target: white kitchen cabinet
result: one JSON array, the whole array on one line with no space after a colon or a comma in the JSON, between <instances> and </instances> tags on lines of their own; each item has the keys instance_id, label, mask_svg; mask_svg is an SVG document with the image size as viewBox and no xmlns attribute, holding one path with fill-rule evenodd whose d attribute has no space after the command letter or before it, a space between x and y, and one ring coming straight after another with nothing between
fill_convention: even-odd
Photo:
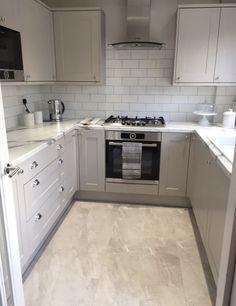
<instances>
[{"instance_id":1,"label":"white kitchen cabinet","mask_svg":"<svg viewBox=\"0 0 236 306\"><path fill-rule=\"evenodd\" d=\"M105 134L103 129L82 129L78 131L79 135L79 160L80 168L79 166L80 176L80 190L85 191L105 191Z\"/></svg>"},{"instance_id":2,"label":"white kitchen cabinet","mask_svg":"<svg viewBox=\"0 0 236 306\"><path fill-rule=\"evenodd\" d=\"M188 168L189 154L190 139L190 135L185 133L162 133L161 152L160 178L159 181L159 195L176 196L186 196L186 189Z\"/></svg>"},{"instance_id":3,"label":"white kitchen cabinet","mask_svg":"<svg viewBox=\"0 0 236 306\"><path fill-rule=\"evenodd\" d=\"M69 203L75 193L78 189L77 176L78 163L77 152L77 142L76 144L77 136L76 131L74 130L66 135L65 138L65 152L64 157L65 171L64 176L62 179L65 190L62 201L62 205L65 206Z\"/></svg>"},{"instance_id":4,"label":"white kitchen cabinet","mask_svg":"<svg viewBox=\"0 0 236 306\"><path fill-rule=\"evenodd\" d=\"M215 63L219 24L220 8L187 8L185 9L179 9L178 14L177 36L176 41L176 54L175 63L174 82L178 83L187 82L185 83L206 82L214 82L214 77Z\"/></svg>"},{"instance_id":5,"label":"white kitchen cabinet","mask_svg":"<svg viewBox=\"0 0 236 306\"><path fill-rule=\"evenodd\" d=\"M190 161L189 176L188 185L190 190L189 194L191 202L202 238L205 244L207 239L208 213L209 209L209 194L208 189L209 183L209 162L212 157L210 156L208 147L204 145L198 137L192 137L191 144L191 152Z\"/></svg>"},{"instance_id":6,"label":"white kitchen cabinet","mask_svg":"<svg viewBox=\"0 0 236 306\"><path fill-rule=\"evenodd\" d=\"M193 150L191 150L191 163L189 181L189 185L190 190L189 193L194 213L203 242L205 247L212 272L216 283L217 283L221 256L227 204L228 195L230 180L207 146L203 144L201 140L196 136L192 141L191 146L193 146Z\"/></svg>"},{"instance_id":7,"label":"white kitchen cabinet","mask_svg":"<svg viewBox=\"0 0 236 306\"><path fill-rule=\"evenodd\" d=\"M23 172L14 177L15 199L16 211L17 217L18 235L21 259L22 271L24 272L40 247L48 235L60 216L69 204L77 188L76 178L77 176L77 164L75 147L76 141L73 136L75 133L67 133L66 137L62 136L34 155L30 157L19 165Z\"/></svg>"},{"instance_id":8,"label":"white kitchen cabinet","mask_svg":"<svg viewBox=\"0 0 236 306\"><path fill-rule=\"evenodd\" d=\"M21 19L20 10L22 3L22 1L20 0L0 0L0 25L19 31L20 27Z\"/></svg>"},{"instance_id":9,"label":"white kitchen cabinet","mask_svg":"<svg viewBox=\"0 0 236 306\"><path fill-rule=\"evenodd\" d=\"M41 4L36 1L30 0L21 0L22 2L21 13L22 11L22 27L21 34L22 40L23 60L25 77L25 81L35 82L36 81L51 81L55 80L55 63L54 48L53 27L53 23L52 12L48 8Z\"/></svg>"},{"instance_id":10,"label":"white kitchen cabinet","mask_svg":"<svg viewBox=\"0 0 236 306\"><path fill-rule=\"evenodd\" d=\"M230 182L230 180L220 166L215 160L211 160L209 166L210 170L209 173L210 177L209 179L210 183L209 194L210 201L209 202L208 227L207 240L207 246L208 254L212 268L213 273L215 280L217 280L219 271L223 239L226 213L228 197Z\"/></svg>"},{"instance_id":11,"label":"white kitchen cabinet","mask_svg":"<svg viewBox=\"0 0 236 306\"><path fill-rule=\"evenodd\" d=\"M74 10L61 11L53 11L54 21L55 46L56 56L56 67L57 81L97 82L102 82L104 75L104 40L103 17L101 10L91 10L87 11L83 10Z\"/></svg>"},{"instance_id":12,"label":"white kitchen cabinet","mask_svg":"<svg viewBox=\"0 0 236 306\"><path fill-rule=\"evenodd\" d=\"M218 44L217 56L215 72L215 82L223 83L227 83L236 82L236 52L235 54L236 46L236 7L232 8L222 8L221 11L220 24Z\"/></svg>"}]
</instances>

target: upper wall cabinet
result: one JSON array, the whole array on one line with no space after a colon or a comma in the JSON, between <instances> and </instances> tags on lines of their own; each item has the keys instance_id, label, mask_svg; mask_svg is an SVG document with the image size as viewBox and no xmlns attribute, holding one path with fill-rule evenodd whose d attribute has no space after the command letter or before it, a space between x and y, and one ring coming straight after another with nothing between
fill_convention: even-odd
<instances>
[{"instance_id":1,"label":"upper wall cabinet","mask_svg":"<svg viewBox=\"0 0 236 306\"><path fill-rule=\"evenodd\" d=\"M52 12L48 8L41 4L35 1L31 0L22 0L22 29L21 34L22 38L23 60L24 64L25 80L28 81L51 81L55 80L55 67L54 50L53 27L53 23Z\"/></svg>"},{"instance_id":2,"label":"upper wall cabinet","mask_svg":"<svg viewBox=\"0 0 236 306\"><path fill-rule=\"evenodd\" d=\"M21 3L21 1L19 0L0 0L0 25L3 26L16 30L19 30L20 26L20 21L19 14Z\"/></svg>"},{"instance_id":3,"label":"upper wall cabinet","mask_svg":"<svg viewBox=\"0 0 236 306\"><path fill-rule=\"evenodd\" d=\"M92 82L102 82L104 74L104 44L103 13L99 10L91 10L87 11L83 10L67 10L65 11L54 11L54 30L55 40L56 62L57 81Z\"/></svg>"},{"instance_id":4,"label":"upper wall cabinet","mask_svg":"<svg viewBox=\"0 0 236 306\"><path fill-rule=\"evenodd\" d=\"M177 35L176 40L176 48L174 74L174 84L194 83L214 85L225 83L232 83L236 82L236 55L235 51L236 45L236 33L235 29L236 23L236 7L220 7L201 8L195 7L186 7L178 9Z\"/></svg>"},{"instance_id":5,"label":"upper wall cabinet","mask_svg":"<svg viewBox=\"0 0 236 306\"><path fill-rule=\"evenodd\" d=\"M234 8L224 8L221 10L221 14L219 34L218 46L216 66L215 73L215 82L222 82L226 83L231 82L236 82L236 7Z\"/></svg>"}]
</instances>

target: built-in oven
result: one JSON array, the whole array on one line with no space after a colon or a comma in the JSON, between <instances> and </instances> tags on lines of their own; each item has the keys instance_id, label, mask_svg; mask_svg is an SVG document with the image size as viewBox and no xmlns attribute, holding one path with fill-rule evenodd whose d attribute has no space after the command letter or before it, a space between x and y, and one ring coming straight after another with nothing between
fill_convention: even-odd
<instances>
[{"instance_id":1,"label":"built-in oven","mask_svg":"<svg viewBox=\"0 0 236 306\"><path fill-rule=\"evenodd\" d=\"M118 183L149 184L158 184L159 182L160 159L161 145L161 133L153 132L137 132L115 131L106 131L106 183Z\"/></svg>"},{"instance_id":2,"label":"built-in oven","mask_svg":"<svg viewBox=\"0 0 236 306\"><path fill-rule=\"evenodd\" d=\"M0 81L24 81L23 64L22 56L21 37L20 32L1 26L0 27Z\"/></svg>"}]
</instances>

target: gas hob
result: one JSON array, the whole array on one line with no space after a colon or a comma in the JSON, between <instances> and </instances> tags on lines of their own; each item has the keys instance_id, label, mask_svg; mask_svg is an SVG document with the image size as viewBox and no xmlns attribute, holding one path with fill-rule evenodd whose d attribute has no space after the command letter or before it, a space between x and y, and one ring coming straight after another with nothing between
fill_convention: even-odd
<instances>
[{"instance_id":1,"label":"gas hob","mask_svg":"<svg viewBox=\"0 0 236 306\"><path fill-rule=\"evenodd\" d=\"M113 124L125 126L147 127L160 127L165 126L165 121L163 117L144 117L146 118L133 117L131 118L127 116L121 116L114 117L116 116L111 116L107 118L104 123L107 124Z\"/></svg>"}]
</instances>

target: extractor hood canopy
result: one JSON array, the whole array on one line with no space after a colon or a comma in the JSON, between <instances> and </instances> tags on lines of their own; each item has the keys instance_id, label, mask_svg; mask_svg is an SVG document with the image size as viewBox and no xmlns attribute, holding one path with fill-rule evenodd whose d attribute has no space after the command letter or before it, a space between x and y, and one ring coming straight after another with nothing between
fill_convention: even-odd
<instances>
[{"instance_id":1,"label":"extractor hood canopy","mask_svg":"<svg viewBox=\"0 0 236 306\"><path fill-rule=\"evenodd\" d=\"M156 48L160 49L164 45L163 43L150 41L150 18L151 0L127 0L127 38L125 41L109 44L118 49L125 49L134 48L143 49Z\"/></svg>"}]
</instances>

